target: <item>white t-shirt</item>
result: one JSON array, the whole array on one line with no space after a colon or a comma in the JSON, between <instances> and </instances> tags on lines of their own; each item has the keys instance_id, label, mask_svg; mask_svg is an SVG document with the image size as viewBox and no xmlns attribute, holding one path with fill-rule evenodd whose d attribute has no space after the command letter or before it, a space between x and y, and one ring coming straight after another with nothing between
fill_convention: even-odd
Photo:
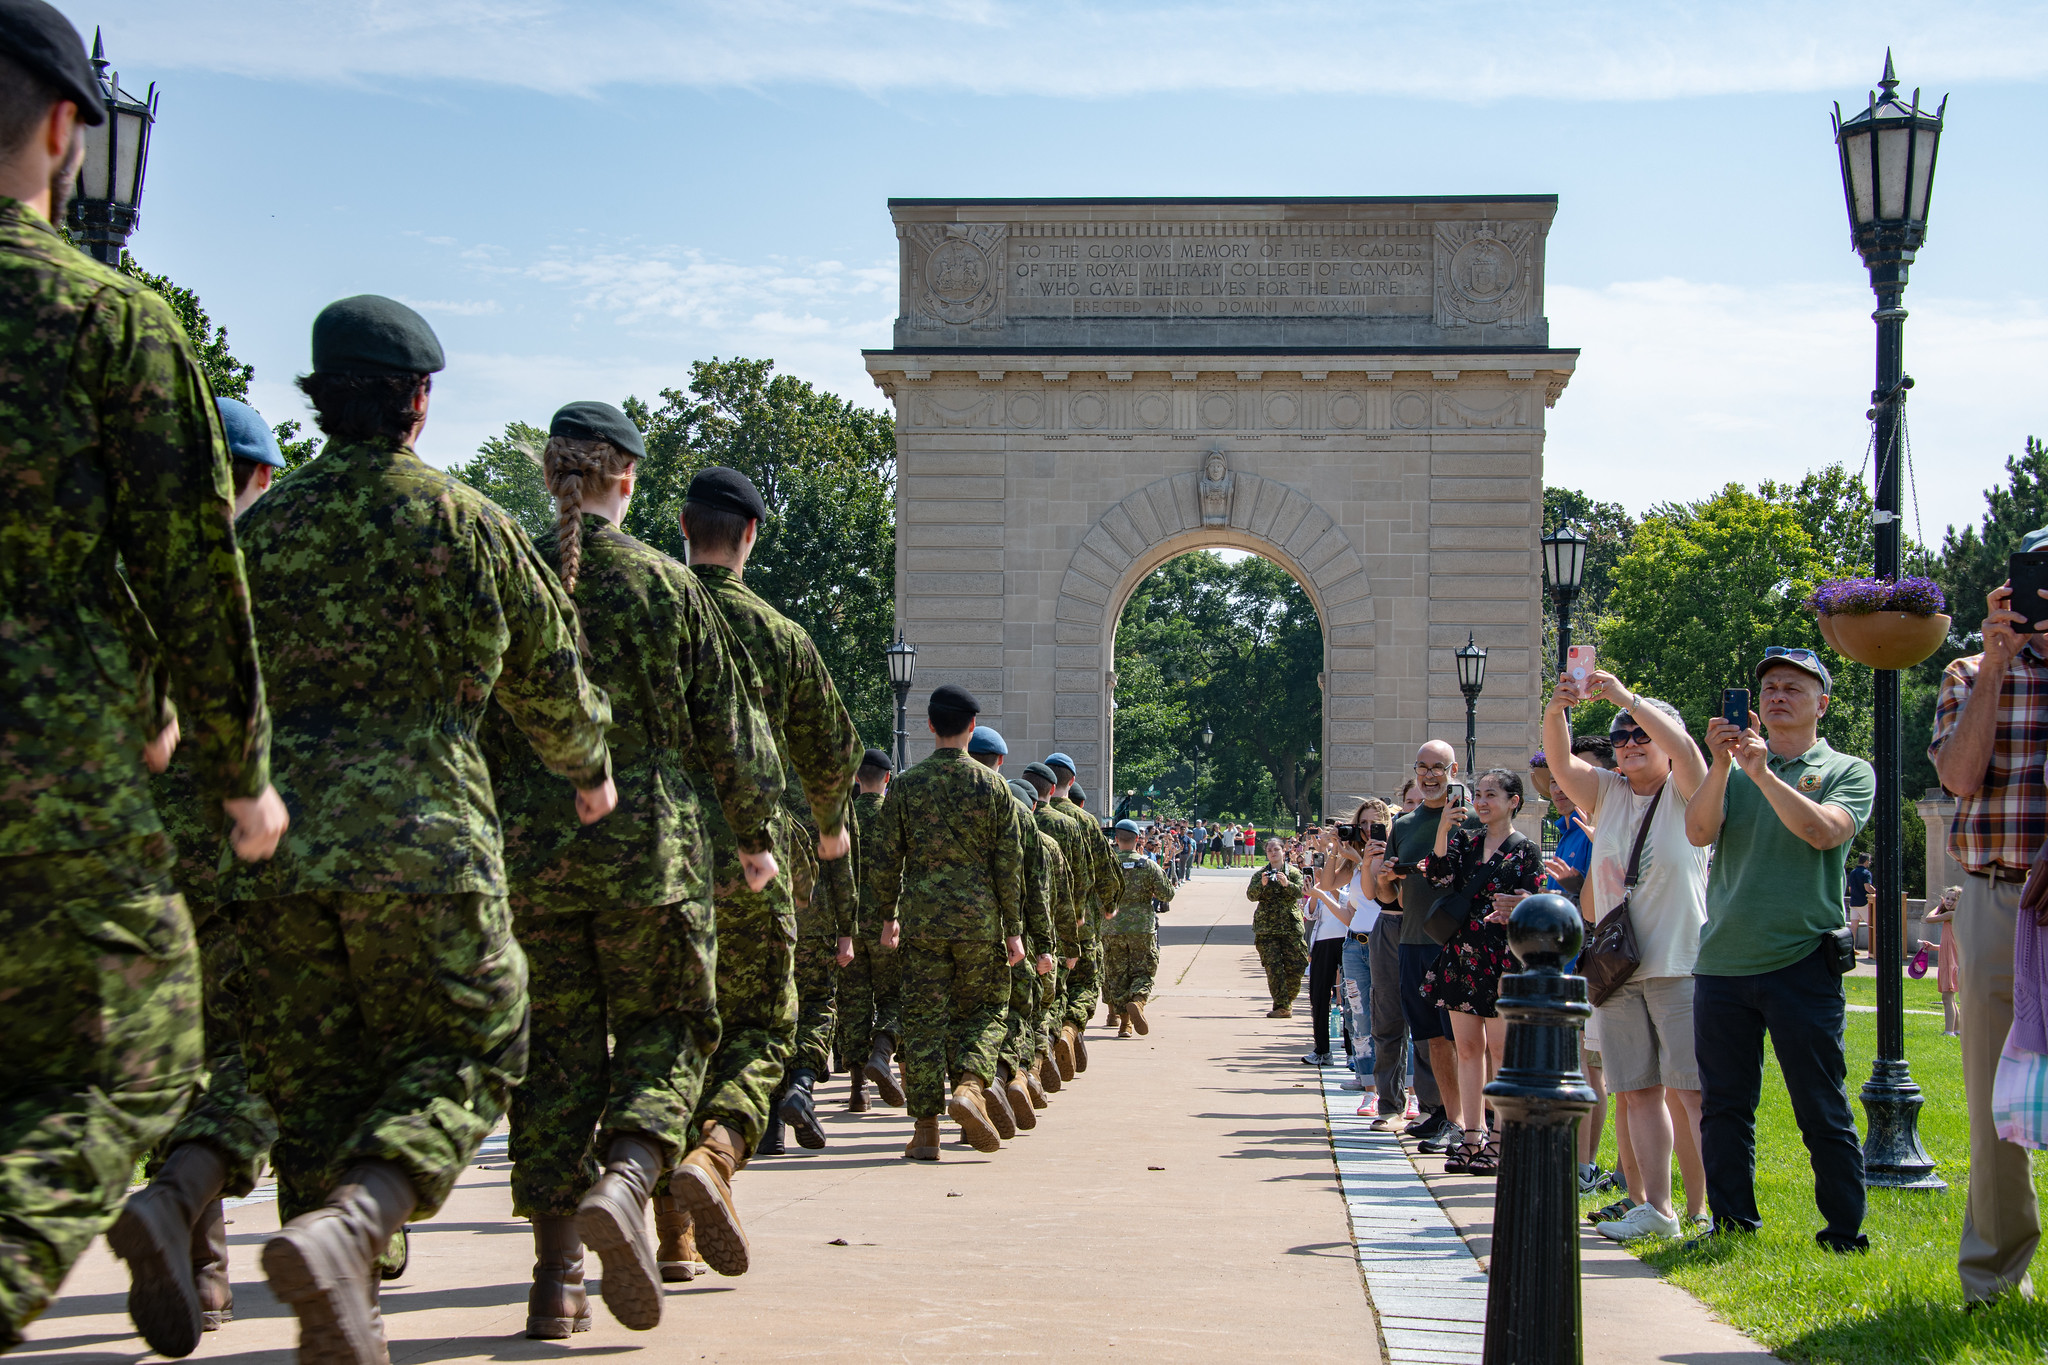
<instances>
[{"instance_id":1,"label":"white t-shirt","mask_svg":"<svg viewBox=\"0 0 2048 1365\"><path fill-rule=\"evenodd\" d=\"M1378 901L1363 888L1363 870L1362 866L1340 894L1340 898L1353 913L1348 931L1366 935L1371 932L1381 913L1381 907Z\"/></svg>"},{"instance_id":2,"label":"white t-shirt","mask_svg":"<svg viewBox=\"0 0 2048 1365\"><path fill-rule=\"evenodd\" d=\"M1629 906L1642 963L1633 976L1640 979L1690 976L1698 955L1701 925L1706 921L1705 899L1709 849L1693 846L1685 833L1686 802L1672 780L1668 779L1641 857L1638 884ZM1599 797L1590 817L1596 828L1589 875L1593 890L1596 921L1611 912L1624 896L1628 859L1638 829L1653 796L1634 794L1622 773L1596 769Z\"/></svg>"}]
</instances>

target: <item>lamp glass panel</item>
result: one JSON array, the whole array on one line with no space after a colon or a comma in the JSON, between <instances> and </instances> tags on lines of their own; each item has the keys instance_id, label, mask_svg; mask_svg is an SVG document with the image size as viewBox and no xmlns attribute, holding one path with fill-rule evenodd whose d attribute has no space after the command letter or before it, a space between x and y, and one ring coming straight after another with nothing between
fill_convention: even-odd
<instances>
[{"instance_id":1,"label":"lamp glass panel","mask_svg":"<svg viewBox=\"0 0 2048 1365\"><path fill-rule=\"evenodd\" d=\"M1560 586L1563 581L1563 567L1561 563L1564 542L1557 538L1545 538L1542 542L1542 546L1546 576L1553 586Z\"/></svg>"},{"instance_id":2,"label":"lamp glass panel","mask_svg":"<svg viewBox=\"0 0 2048 1365\"><path fill-rule=\"evenodd\" d=\"M1906 218L1905 185L1912 129L1908 123L1880 128L1877 134L1878 168L1877 206L1880 221L1897 221Z\"/></svg>"},{"instance_id":3,"label":"lamp glass panel","mask_svg":"<svg viewBox=\"0 0 2048 1365\"><path fill-rule=\"evenodd\" d=\"M116 112L110 122L118 122L119 130L115 143L115 164L112 178L113 198L124 206L135 207L139 196L139 183L141 171L141 151L145 144L145 115L141 110Z\"/></svg>"},{"instance_id":4,"label":"lamp glass panel","mask_svg":"<svg viewBox=\"0 0 2048 1365\"><path fill-rule=\"evenodd\" d=\"M105 200L112 198L111 184L112 158L110 143L118 126L118 118L108 118L98 125L84 127L85 155L80 169L78 195L82 199Z\"/></svg>"},{"instance_id":5,"label":"lamp glass panel","mask_svg":"<svg viewBox=\"0 0 2048 1365\"><path fill-rule=\"evenodd\" d=\"M1912 153L1913 187L1909 216L1912 220L1924 223L1927 217L1928 203L1939 135L1938 130L1922 128L1917 132Z\"/></svg>"},{"instance_id":6,"label":"lamp glass panel","mask_svg":"<svg viewBox=\"0 0 2048 1365\"><path fill-rule=\"evenodd\" d=\"M1845 132L1842 138L1843 153L1849 179L1850 196L1853 207L1855 225L1864 226L1874 221L1875 199L1871 175L1871 132L1867 129L1854 132Z\"/></svg>"}]
</instances>

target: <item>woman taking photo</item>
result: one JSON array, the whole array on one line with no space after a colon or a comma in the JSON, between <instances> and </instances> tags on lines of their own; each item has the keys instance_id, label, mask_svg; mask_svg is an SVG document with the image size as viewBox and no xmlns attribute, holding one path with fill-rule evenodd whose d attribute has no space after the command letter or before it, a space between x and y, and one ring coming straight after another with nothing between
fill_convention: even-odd
<instances>
[{"instance_id":1,"label":"woman taking photo","mask_svg":"<svg viewBox=\"0 0 2048 1365\"><path fill-rule=\"evenodd\" d=\"M1313 1039L1312 1050L1300 1060L1309 1065L1324 1066L1333 1065L1328 1017L1340 977L1345 936L1353 911L1340 895L1366 854L1346 845L1330 833L1320 829L1312 836L1324 854L1324 863L1312 873L1304 910L1312 914L1309 930L1309 992Z\"/></svg>"},{"instance_id":2,"label":"woman taking photo","mask_svg":"<svg viewBox=\"0 0 2048 1365\"><path fill-rule=\"evenodd\" d=\"M1539 885L1543 872L1540 846L1514 830L1511 822L1522 806L1525 792L1519 774L1496 768L1479 776L1472 789L1470 810L1463 808L1463 786L1454 784L1430 855L1423 860L1422 874L1441 889L1469 897L1469 908L1424 979L1423 995L1448 1009L1458 1066L1458 1121L1464 1129L1464 1142L1446 1154L1446 1172L1491 1175L1498 1172L1499 1145L1486 1124L1483 1089L1497 1066L1507 1031L1495 1008L1501 974L1513 968L1504 927L1509 911ZM1476 817L1484 829L1466 828L1467 815Z\"/></svg>"}]
</instances>

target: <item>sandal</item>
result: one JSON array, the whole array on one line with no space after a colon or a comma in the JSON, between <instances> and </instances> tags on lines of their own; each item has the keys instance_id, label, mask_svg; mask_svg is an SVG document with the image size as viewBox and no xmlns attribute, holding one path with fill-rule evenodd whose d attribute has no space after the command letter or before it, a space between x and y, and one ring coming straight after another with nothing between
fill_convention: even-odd
<instances>
[{"instance_id":1,"label":"sandal","mask_svg":"<svg viewBox=\"0 0 2048 1365\"><path fill-rule=\"evenodd\" d=\"M1483 1149L1481 1145L1472 1143L1468 1140L1448 1150L1445 1155L1445 1161L1443 1169L1445 1174L1471 1174L1471 1164Z\"/></svg>"},{"instance_id":2,"label":"sandal","mask_svg":"<svg viewBox=\"0 0 2048 1365\"><path fill-rule=\"evenodd\" d=\"M1496 1176L1499 1170L1500 1148L1497 1138L1490 1136L1476 1153L1467 1160L1466 1169L1468 1174L1476 1176Z\"/></svg>"}]
</instances>

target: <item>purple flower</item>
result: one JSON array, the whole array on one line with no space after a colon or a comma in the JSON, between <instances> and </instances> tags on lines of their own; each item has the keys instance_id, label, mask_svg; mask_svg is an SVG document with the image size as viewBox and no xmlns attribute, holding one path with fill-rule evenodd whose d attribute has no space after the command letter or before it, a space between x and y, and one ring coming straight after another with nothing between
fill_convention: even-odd
<instances>
[{"instance_id":1,"label":"purple flower","mask_svg":"<svg viewBox=\"0 0 2048 1365\"><path fill-rule=\"evenodd\" d=\"M1945 596L1940 586L1933 580L1923 577L1908 577L1900 580L1891 592L1890 609L1916 615L1936 615L1944 612L1946 605Z\"/></svg>"},{"instance_id":2,"label":"purple flower","mask_svg":"<svg viewBox=\"0 0 2048 1365\"><path fill-rule=\"evenodd\" d=\"M1824 581L1816 587L1806 604L1821 615L1863 615L1883 611L1894 611L1916 615L1932 615L1942 613L1946 600L1938 584L1924 577L1908 577L1895 583L1887 579L1863 576Z\"/></svg>"}]
</instances>

